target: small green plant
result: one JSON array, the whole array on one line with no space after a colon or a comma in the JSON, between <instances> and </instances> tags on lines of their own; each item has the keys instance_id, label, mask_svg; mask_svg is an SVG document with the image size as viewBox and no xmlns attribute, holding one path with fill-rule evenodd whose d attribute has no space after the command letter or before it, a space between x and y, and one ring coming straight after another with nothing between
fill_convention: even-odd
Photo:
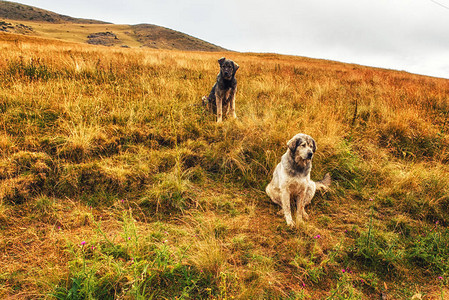
<instances>
[{"instance_id":1,"label":"small green plant","mask_svg":"<svg viewBox=\"0 0 449 300\"><path fill-rule=\"evenodd\" d=\"M358 299L362 299L362 294L356 288L350 275L343 269L342 274L337 282L335 287L330 291L331 295L330 296L326 298L326 300L339 299L348 299L353 300Z\"/></svg>"},{"instance_id":2,"label":"small green plant","mask_svg":"<svg viewBox=\"0 0 449 300\"><path fill-rule=\"evenodd\" d=\"M399 247L396 235L383 233L375 228L373 224L373 206L369 207L371 211L369 223L366 231L361 233L359 237L356 238L354 247L349 248L359 260L366 266L370 268L386 274L390 271L395 268L395 264L401 261L403 257L403 252ZM370 201L374 201L371 198Z\"/></svg>"},{"instance_id":3,"label":"small green plant","mask_svg":"<svg viewBox=\"0 0 449 300\"><path fill-rule=\"evenodd\" d=\"M440 276L438 277L440 289L440 294L441 300L444 300L445 299L444 292L444 286L447 285L447 281L444 277Z\"/></svg>"},{"instance_id":4,"label":"small green plant","mask_svg":"<svg viewBox=\"0 0 449 300\"><path fill-rule=\"evenodd\" d=\"M341 242L334 247L328 254L325 258L319 258L315 255L317 255L319 245L318 244L319 239L321 239L321 235L317 234L319 235L313 236L314 240L312 246L309 257L303 257L301 254L297 253L294 260L290 263L303 273L305 278L315 283L319 283L326 274L327 269L335 264L336 260L336 256L339 254L341 246Z\"/></svg>"},{"instance_id":5,"label":"small green plant","mask_svg":"<svg viewBox=\"0 0 449 300\"><path fill-rule=\"evenodd\" d=\"M406 250L406 257L410 263L426 269L431 270L434 275L444 276L449 274L449 229L443 227L436 224L433 228L429 229L421 236L409 245L409 246Z\"/></svg>"},{"instance_id":6,"label":"small green plant","mask_svg":"<svg viewBox=\"0 0 449 300\"><path fill-rule=\"evenodd\" d=\"M312 244L312 248L310 252L310 257L305 257L300 253L296 253L295 257L291 263L294 266L299 270L303 272L305 278L317 284L325 273L323 264L318 262L315 257L317 244L317 240L321 238L321 235L316 235Z\"/></svg>"}]
</instances>

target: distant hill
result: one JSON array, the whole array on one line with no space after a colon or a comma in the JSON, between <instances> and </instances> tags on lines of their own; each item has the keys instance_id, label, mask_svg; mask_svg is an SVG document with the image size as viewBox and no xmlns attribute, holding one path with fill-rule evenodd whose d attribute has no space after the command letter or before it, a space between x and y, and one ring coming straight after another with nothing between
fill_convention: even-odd
<instances>
[{"instance_id":1,"label":"distant hill","mask_svg":"<svg viewBox=\"0 0 449 300\"><path fill-rule=\"evenodd\" d=\"M74 42L108 46L135 47L146 47L156 49L173 49L191 51L226 51L227 49L194 37L181 32L155 25L148 24L130 25L118 25L96 20L74 18L38 8L9 1L0 1L0 31L52 38Z\"/></svg>"}]
</instances>

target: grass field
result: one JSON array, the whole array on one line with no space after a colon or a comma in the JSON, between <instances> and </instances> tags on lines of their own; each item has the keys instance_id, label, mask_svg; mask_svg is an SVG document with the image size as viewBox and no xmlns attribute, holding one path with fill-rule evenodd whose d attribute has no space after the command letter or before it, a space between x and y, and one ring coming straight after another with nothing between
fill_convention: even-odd
<instances>
[{"instance_id":1,"label":"grass field","mask_svg":"<svg viewBox=\"0 0 449 300\"><path fill-rule=\"evenodd\" d=\"M400 72L305 58L270 54L219 53L111 48L92 46L0 33L0 297L63 299L376 299L383 293L391 299L447 299L449 271L449 121L449 81ZM311 219L291 230L265 193L264 189L290 138L299 131L315 137L318 147L311 176L316 181L329 171L333 179L332 191L315 197L307 210ZM223 55L238 62L237 120L226 120L220 124L200 106L201 96L208 94L218 72L218 60Z\"/></svg>"}]
</instances>

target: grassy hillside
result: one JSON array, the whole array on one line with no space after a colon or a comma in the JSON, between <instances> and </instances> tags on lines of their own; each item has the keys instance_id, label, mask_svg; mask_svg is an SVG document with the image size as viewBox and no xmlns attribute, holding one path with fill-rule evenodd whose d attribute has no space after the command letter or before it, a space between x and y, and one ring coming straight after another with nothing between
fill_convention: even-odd
<instances>
[{"instance_id":1,"label":"grassy hillside","mask_svg":"<svg viewBox=\"0 0 449 300\"><path fill-rule=\"evenodd\" d=\"M227 51L224 48L180 32L159 26L147 24L131 25L117 25L99 21L74 18L58 14L30 6L24 5L17 3L5 1L0 1L0 31L50 38L66 41L81 43L86 43L107 46L129 47L133 48L146 47L157 49L171 49L193 51ZM95 39L89 37L93 35L97 35Z\"/></svg>"},{"instance_id":2,"label":"grassy hillside","mask_svg":"<svg viewBox=\"0 0 449 300\"><path fill-rule=\"evenodd\" d=\"M449 254L449 157L448 110L449 81L404 73L306 58L264 54L214 53L111 48L67 43L0 33L0 254L0 297L76 299L376 299L383 293L391 299L409 299L416 294L425 299L444 299L448 296ZM290 138L298 132L311 134L318 144L311 177L318 180L328 171L334 179L332 191L315 197L307 210L311 219L294 229L288 228L277 207L265 196L264 189ZM238 62L237 120L226 120L220 125L199 105L201 97L209 92L218 71L218 60L223 55Z\"/></svg>"}]
</instances>

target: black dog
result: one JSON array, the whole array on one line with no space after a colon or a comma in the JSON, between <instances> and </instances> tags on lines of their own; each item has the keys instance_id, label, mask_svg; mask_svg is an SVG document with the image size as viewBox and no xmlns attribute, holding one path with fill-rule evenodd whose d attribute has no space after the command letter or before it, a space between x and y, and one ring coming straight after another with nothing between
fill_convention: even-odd
<instances>
[{"instance_id":1,"label":"black dog","mask_svg":"<svg viewBox=\"0 0 449 300\"><path fill-rule=\"evenodd\" d=\"M235 106L235 97L237 85L237 81L235 77L235 74L239 67L236 63L231 60L227 59L223 57L218 60L218 62L220 65L220 71L217 77L217 80L212 89L208 97L204 96L203 98L203 102L211 113L217 114L217 122L222 122L223 112L224 111L226 116L229 112L236 119Z\"/></svg>"}]
</instances>

